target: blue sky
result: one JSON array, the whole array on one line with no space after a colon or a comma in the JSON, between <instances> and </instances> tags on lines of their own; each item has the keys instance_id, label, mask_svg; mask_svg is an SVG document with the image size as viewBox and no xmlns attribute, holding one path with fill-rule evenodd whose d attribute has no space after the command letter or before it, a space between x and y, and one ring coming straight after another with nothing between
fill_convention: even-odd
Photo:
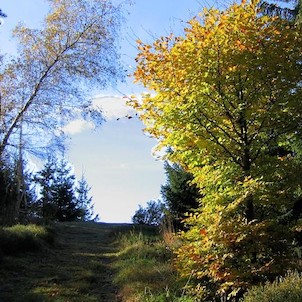
<instances>
[{"instance_id":1,"label":"blue sky","mask_svg":"<svg viewBox=\"0 0 302 302\"><path fill-rule=\"evenodd\" d=\"M156 145L156 141L143 134L143 126L138 119L116 119L126 115L130 109L123 104L122 94L140 94L144 89L138 85L134 85L129 77L126 83L98 92L95 96L95 101L102 106L107 120L98 130L92 130L90 125L81 121L74 121L66 130L69 134L67 158L75 168L75 173L79 177L83 171L90 186L96 213L98 212L101 222L131 222L131 218L140 204L144 206L147 201L160 198L160 187L165 181L163 162L156 159L152 154L152 148ZM145 42L152 42L154 38L171 33L181 33L181 29L185 26L185 22L198 13L203 7L218 4L209 0L135 0L132 5L125 6L128 11L121 31L121 48L122 60L127 69L131 72L135 66L134 58L136 53L135 42L138 38ZM47 12L47 2L40 0L5 0L0 3L0 7L8 16L0 29L0 53L14 53L15 45L9 35L18 22L23 22L30 27L39 27L41 20Z\"/></svg>"}]
</instances>

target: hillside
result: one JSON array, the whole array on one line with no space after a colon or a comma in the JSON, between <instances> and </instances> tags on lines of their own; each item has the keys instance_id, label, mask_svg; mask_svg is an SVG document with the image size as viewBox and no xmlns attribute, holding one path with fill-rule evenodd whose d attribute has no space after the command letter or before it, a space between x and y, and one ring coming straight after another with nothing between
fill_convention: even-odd
<instances>
[{"instance_id":1,"label":"hillside","mask_svg":"<svg viewBox=\"0 0 302 302\"><path fill-rule=\"evenodd\" d=\"M119 224L107 224L74 222L72 223L60 223L55 225L56 235L56 242L53 248L45 248L39 252L26 253L22 255L11 257L5 257L2 262L0 268L0 302L11 302L66 301L79 302L106 301L115 302L120 301L117 288L113 285L112 280L113 274L111 265L114 261L114 253L116 249L115 242L115 234L122 231L127 231L132 226Z\"/></svg>"}]
</instances>

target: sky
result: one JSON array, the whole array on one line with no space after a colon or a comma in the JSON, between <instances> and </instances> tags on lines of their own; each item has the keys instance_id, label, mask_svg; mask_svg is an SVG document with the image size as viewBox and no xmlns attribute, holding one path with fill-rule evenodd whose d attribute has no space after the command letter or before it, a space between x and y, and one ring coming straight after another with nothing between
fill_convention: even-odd
<instances>
[{"instance_id":1,"label":"sky","mask_svg":"<svg viewBox=\"0 0 302 302\"><path fill-rule=\"evenodd\" d=\"M69 162L73 165L75 173L78 178L84 173L86 179L91 187L90 193L93 199L95 214L99 214L100 222L129 223L139 205L146 206L147 201L160 199L160 187L166 180L163 162L153 155L152 151L157 142L143 133L143 125L138 118L123 118L128 114L133 114L132 109L125 106L122 96L135 94L139 95L146 90L139 86L134 84L132 78L128 78L126 82L99 92L93 95L95 102L102 107L106 120L100 128L94 130L91 124L78 120L73 122L64 129L70 136L67 142L68 151L65 156ZM136 39L151 43L155 38L172 33L180 34L187 21L201 11L203 7L218 6L217 2L210 0L133 0L131 5L125 5L125 18L120 35L121 58L124 65L130 73L134 71L136 50L135 45ZM19 22L23 22L27 27L38 28L48 9L47 3L43 0L0 0L0 7L8 16L0 27L0 53L14 54L16 46L11 36L11 31Z\"/></svg>"}]
</instances>

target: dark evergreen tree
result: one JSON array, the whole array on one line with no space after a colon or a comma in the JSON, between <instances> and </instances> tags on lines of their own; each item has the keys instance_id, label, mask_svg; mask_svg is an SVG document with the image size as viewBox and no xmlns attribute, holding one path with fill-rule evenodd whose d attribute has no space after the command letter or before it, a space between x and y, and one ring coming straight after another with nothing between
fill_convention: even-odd
<instances>
[{"instance_id":1,"label":"dark evergreen tree","mask_svg":"<svg viewBox=\"0 0 302 302\"><path fill-rule=\"evenodd\" d=\"M0 162L0 224L6 225L13 224L16 217L15 205L14 201L17 197L17 189L16 180L14 174L13 164L4 158Z\"/></svg>"},{"instance_id":2,"label":"dark evergreen tree","mask_svg":"<svg viewBox=\"0 0 302 302\"><path fill-rule=\"evenodd\" d=\"M176 228L181 228L182 226L181 221L185 218L186 214L191 212L199 206L199 200L201 197L200 193L196 185L192 184L193 176L189 173L186 172L183 168L176 164L170 165L167 161L165 164L165 168L167 180L167 183L161 187L161 195L163 200L167 207L172 219L173 223Z\"/></svg>"},{"instance_id":3,"label":"dark evergreen tree","mask_svg":"<svg viewBox=\"0 0 302 302\"><path fill-rule=\"evenodd\" d=\"M89 220L94 220L93 215L93 210L92 197L88 195L91 188L88 184L83 174L82 174L81 178L78 182L78 185L76 189L76 193L77 205L80 211L81 211L81 215L80 220L88 221Z\"/></svg>"},{"instance_id":4,"label":"dark evergreen tree","mask_svg":"<svg viewBox=\"0 0 302 302\"><path fill-rule=\"evenodd\" d=\"M27 217L30 205L36 201L35 192L30 172L26 168L26 162L22 160L22 165L19 159L14 161L10 160L7 156L7 158L3 158L0 162L0 224L10 225L28 218ZM22 170L22 175L20 174L20 170Z\"/></svg>"},{"instance_id":5,"label":"dark evergreen tree","mask_svg":"<svg viewBox=\"0 0 302 302\"><path fill-rule=\"evenodd\" d=\"M40 190L40 198L38 202L38 207L40 211L39 215L46 219L54 219L56 215L56 207L53 202L54 192L55 180L56 164L54 158L49 157L45 164L43 169L37 173L35 177L35 181L39 184Z\"/></svg>"},{"instance_id":6,"label":"dark evergreen tree","mask_svg":"<svg viewBox=\"0 0 302 302\"><path fill-rule=\"evenodd\" d=\"M60 221L72 221L77 220L80 213L80 211L77 206L75 195L74 187L75 183L75 176L71 172L71 168L66 161L62 159L57 165L55 173L55 180L53 188L53 197L52 202L56 208L56 219Z\"/></svg>"},{"instance_id":7,"label":"dark evergreen tree","mask_svg":"<svg viewBox=\"0 0 302 302\"><path fill-rule=\"evenodd\" d=\"M46 219L51 220L63 221L86 220L88 214L92 214L91 203L90 205L91 199L88 198L88 194L89 188L87 182L82 179L77 189L75 185L75 177L69 164L63 159L59 161L54 158L50 158L45 164L44 168L39 172L37 173L36 180L40 186L40 193L41 197L39 202L41 211L41 216Z\"/></svg>"}]
</instances>

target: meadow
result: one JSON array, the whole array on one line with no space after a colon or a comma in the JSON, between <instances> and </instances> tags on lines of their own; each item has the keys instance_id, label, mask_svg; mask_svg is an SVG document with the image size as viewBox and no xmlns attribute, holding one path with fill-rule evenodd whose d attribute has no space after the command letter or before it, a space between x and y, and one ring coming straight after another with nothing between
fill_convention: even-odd
<instances>
[{"instance_id":1,"label":"meadow","mask_svg":"<svg viewBox=\"0 0 302 302\"><path fill-rule=\"evenodd\" d=\"M1 227L0 232L0 302L46 302L50 301L65 302L69 301L76 302L205 302L193 295L191 291L193 287L189 280L184 280L178 275L173 262L173 251L179 244L178 240L171 231L162 230L158 227L126 224L112 224L85 222L66 222L62 223L54 223L50 226L34 225L16 225L12 227ZM270 284L266 284L251 289L242 302L254 302L258 301L269 302L302 302L302 278L298 273L292 272L286 278L281 278Z\"/></svg>"}]
</instances>

